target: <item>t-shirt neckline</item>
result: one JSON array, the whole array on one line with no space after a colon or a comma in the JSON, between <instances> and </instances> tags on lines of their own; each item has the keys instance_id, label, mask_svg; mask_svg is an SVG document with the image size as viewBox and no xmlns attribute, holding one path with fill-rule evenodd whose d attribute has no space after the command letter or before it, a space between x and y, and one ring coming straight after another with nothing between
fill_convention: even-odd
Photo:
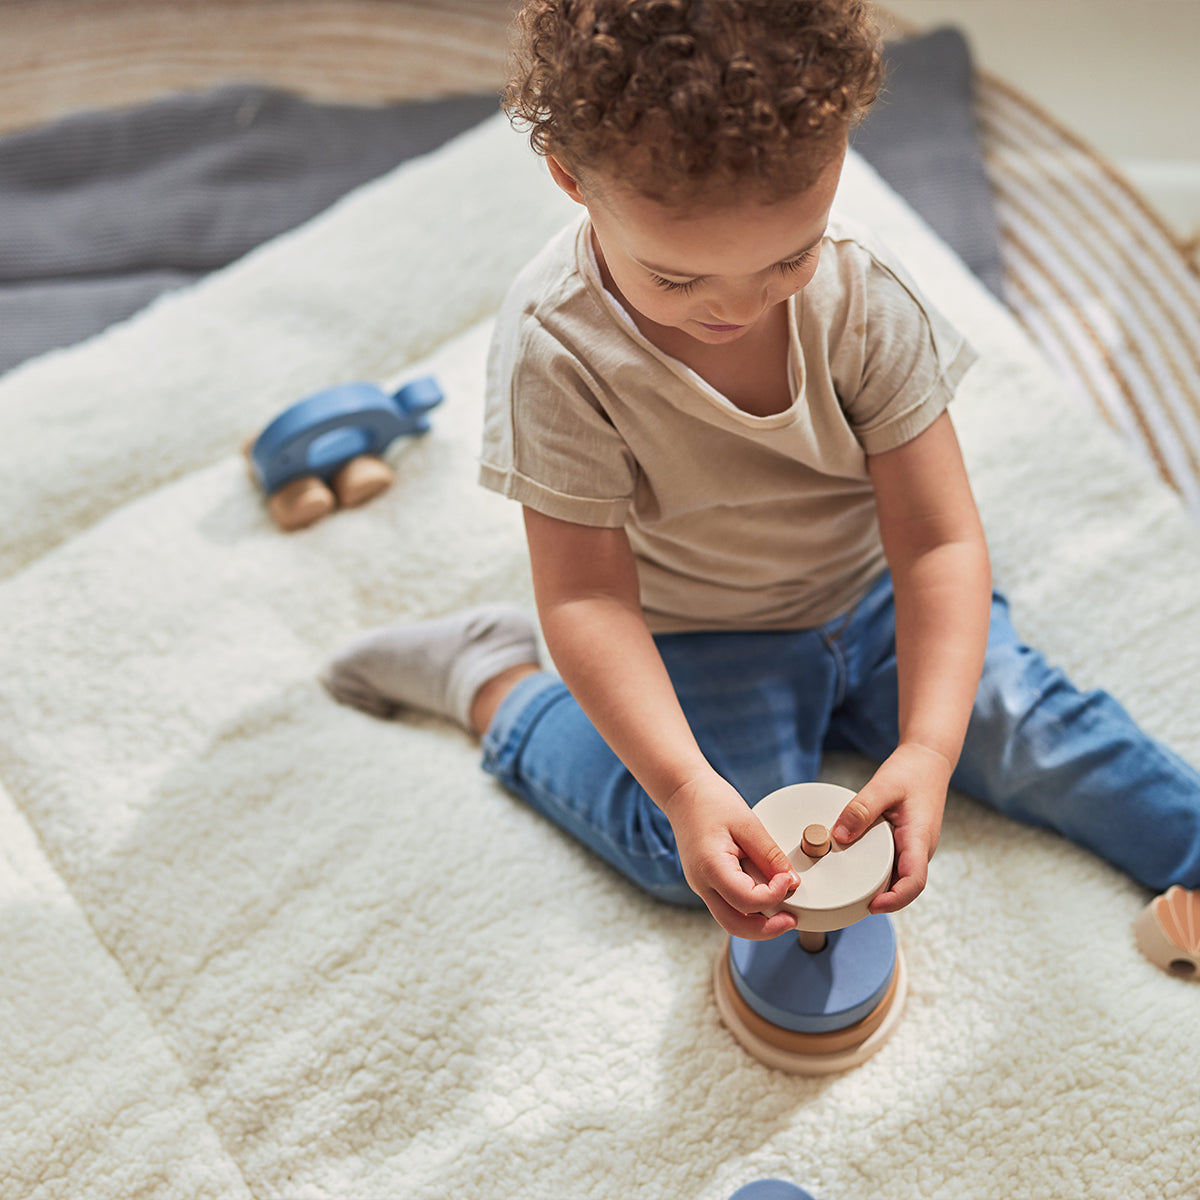
<instances>
[{"instance_id":1,"label":"t-shirt neckline","mask_svg":"<svg viewBox=\"0 0 1200 1200\"><path fill-rule=\"evenodd\" d=\"M795 296L788 298L788 374L792 400L789 406L780 412L763 416L750 413L739 407L685 363L664 351L646 338L624 305L605 287L592 241L590 219L584 214L576 233L576 259L586 284L626 334L646 352L650 354L683 379L723 413L760 430L793 424L801 408L802 392L798 368L801 363Z\"/></svg>"}]
</instances>

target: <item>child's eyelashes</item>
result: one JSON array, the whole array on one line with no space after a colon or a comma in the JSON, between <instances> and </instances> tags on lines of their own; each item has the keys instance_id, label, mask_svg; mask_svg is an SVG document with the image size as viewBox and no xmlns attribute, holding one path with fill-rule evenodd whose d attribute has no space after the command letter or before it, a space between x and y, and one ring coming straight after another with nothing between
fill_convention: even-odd
<instances>
[{"instance_id":1,"label":"child's eyelashes","mask_svg":"<svg viewBox=\"0 0 1200 1200\"><path fill-rule=\"evenodd\" d=\"M683 294L689 294L701 280L695 279L684 282L679 282L670 280L653 273L652 278L655 284L666 291Z\"/></svg>"},{"instance_id":2,"label":"child's eyelashes","mask_svg":"<svg viewBox=\"0 0 1200 1200\"><path fill-rule=\"evenodd\" d=\"M693 291L702 281L704 277L699 277L685 281L674 281L652 272L652 279L655 284L665 291L677 294L686 295ZM807 266L814 256L814 250L809 250L792 259L786 260L776 263L774 269L784 273L797 273Z\"/></svg>"},{"instance_id":3,"label":"child's eyelashes","mask_svg":"<svg viewBox=\"0 0 1200 1200\"><path fill-rule=\"evenodd\" d=\"M814 251L810 249L795 258L781 262L777 264L778 269L786 273L792 273L797 272L804 268L812 259L814 255Z\"/></svg>"}]
</instances>

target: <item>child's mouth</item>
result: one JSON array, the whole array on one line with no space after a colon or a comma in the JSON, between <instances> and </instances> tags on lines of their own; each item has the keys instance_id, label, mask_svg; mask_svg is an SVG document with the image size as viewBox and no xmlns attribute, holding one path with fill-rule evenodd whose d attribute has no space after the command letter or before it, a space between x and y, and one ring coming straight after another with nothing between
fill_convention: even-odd
<instances>
[{"instance_id":1,"label":"child's mouth","mask_svg":"<svg viewBox=\"0 0 1200 1200\"><path fill-rule=\"evenodd\" d=\"M724 324L712 324L701 322L702 327L712 332L719 333L732 332L744 328L742 325Z\"/></svg>"}]
</instances>

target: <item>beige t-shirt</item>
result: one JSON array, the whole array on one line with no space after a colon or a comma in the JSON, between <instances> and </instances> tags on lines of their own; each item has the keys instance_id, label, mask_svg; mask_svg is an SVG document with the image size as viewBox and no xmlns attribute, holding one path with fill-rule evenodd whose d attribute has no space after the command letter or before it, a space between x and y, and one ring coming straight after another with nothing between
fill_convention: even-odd
<instances>
[{"instance_id":1,"label":"beige t-shirt","mask_svg":"<svg viewBox=\"0 0 1200 1200\"><path fill-rule=\"evenodd\" d=\"M793 629L819 626L851 608L885 567L866 456L898 447L928 427L945 408L974 355L962 338L923 299L897 263L839 217L830 220L815 278L789 301L789 371L794 402L784 412L758 417L740 410L690 369L649 342L601 281L586 216L556 236L516 279L500 311L488 363L487 406L480 477L482 484L554 518L590 526L625 527L637 561L642 605L652 631Z\"/></svg>"}]
</instances>

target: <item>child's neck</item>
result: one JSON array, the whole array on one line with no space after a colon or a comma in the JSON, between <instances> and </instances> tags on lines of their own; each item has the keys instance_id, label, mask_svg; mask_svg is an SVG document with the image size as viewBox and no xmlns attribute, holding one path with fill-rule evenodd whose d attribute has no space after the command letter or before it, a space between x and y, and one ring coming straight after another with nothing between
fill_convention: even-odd
<instances>
[{"instance_id":1,"label":"child's neck","mask_svg":"<svg viewBox=\"0 0 1200 1200\"><path fill-rule=\"evenodd\" d=\"M766 416L784 412L793 402L788 367L789 326L786 302L781 302L765 313L747 333L734 342L713 346L700 342L682 330L655 324L634 311L630 314L645 337L660 350L685 364L739 409L751 415Z\"/></svg>"},{"instance_id":2,"label":"child's neck","mask_svg":"<svg viewBox=\"0 0 1200 1200\"><path fill-rule=\"evenodd\" d=\"M620 304L646 339L660 350L681 362L742 411L755 416L768 416L786 411L792 404L791 384L788 367L789 351L789 321L786 301L777 304L761 316L752 328L736 341L720 345L707 345L680 329L652 321L628 302L617 285L593 236L593 245L603 286Z\"/></svg>"}]
</instances>

